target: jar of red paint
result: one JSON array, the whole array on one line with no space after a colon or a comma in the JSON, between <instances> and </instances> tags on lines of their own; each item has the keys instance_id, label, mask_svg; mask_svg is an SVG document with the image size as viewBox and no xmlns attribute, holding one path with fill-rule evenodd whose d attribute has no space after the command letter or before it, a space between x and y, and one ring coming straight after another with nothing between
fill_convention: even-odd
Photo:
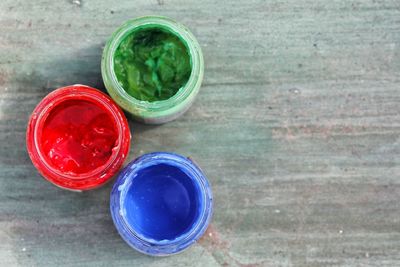
<instances>
[{"instance_id":1,"label":"jar of red paint","mask_svg":"<svg viewBox=\"0 0 400 267\"><path fill-rule=\"evenodd\" d=\"M95 188L107 182L120 168L128 154L131 136L126 118L121 110L112 99L97 89L82 85L72 85L55 90L44 98L35 108L28 122L26 139L28 153L33 163L45 179L62 188L73 190L86 190Z\"/></svg>"}]
</instances>

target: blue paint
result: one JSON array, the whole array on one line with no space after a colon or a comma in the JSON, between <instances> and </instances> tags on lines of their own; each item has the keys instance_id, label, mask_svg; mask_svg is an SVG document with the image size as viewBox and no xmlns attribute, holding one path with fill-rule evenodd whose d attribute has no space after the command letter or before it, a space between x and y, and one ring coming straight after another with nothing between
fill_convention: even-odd
<instances>
[{"instance_id":1,"label":"blue paint","mask_svg":"<svg viewBox=\"0 0 400 267\"><path fill-rule=\"evenodd\" d=\"M124 202L124 206L126 210L126 218L128 223L145 237L156 240L174 239L187 231L199 215L199 204L200 200L196 198L201 194L198 187L194 184L189 176L177 167L165 164L157 164L138 171L136 176L127 192L126 198Z\"/></svg>"},{"instance_id":2,"label":"blue paint","mask_svg":"<svg viewBox=\"0 0 400 267\"><path fill-rule=\"evenodd\" d=\"M111 212L116 228L125 241L134 248L144 253L157 256L177 253L193 244L206 230L212 214L212 198L210 186L202 171L190 159L176 154L164 152L157 152L144 155L132 162L122 171L114 185L111 195Z\"/></svg>"}]
</instances>

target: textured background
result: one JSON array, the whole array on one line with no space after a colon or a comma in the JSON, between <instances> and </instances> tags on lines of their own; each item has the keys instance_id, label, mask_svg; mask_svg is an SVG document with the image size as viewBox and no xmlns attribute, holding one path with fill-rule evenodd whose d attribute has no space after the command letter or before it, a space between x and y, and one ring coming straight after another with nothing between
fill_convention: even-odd
<instances>
[{"instance_id":1,"label":"textured background","mask_svg":"<svg viewBox=\"0 0 400 267\"><path fill-rule=\"evenodd\" d=\"M400 266L400 2L376 0L348 1L281 0L275 1L174 1L170 0L114 1L74 0L46 1L1 0L0 5L0 266L135 266L141 264L151 266ZM193 157L204 170L212 184L215 198L215 212L211 226L200 242L181 254L166 258L153 258L139 254L126 245L113 227L108 208L111 183L98 190L82 193L64 191L55 187L40 177L29 160L25 146L25 128L30 113L42 98L57 87L80 83L104 89L100 73L101 50L110 34L125 20L148 14L156 14L169 16L187 25L199 39L205 58L205 78L199 95L191 109L179 120L160 126L147 126L132 122L133 142L129 160L150 151L172 151Z\"/></svg>"}]
</instances>

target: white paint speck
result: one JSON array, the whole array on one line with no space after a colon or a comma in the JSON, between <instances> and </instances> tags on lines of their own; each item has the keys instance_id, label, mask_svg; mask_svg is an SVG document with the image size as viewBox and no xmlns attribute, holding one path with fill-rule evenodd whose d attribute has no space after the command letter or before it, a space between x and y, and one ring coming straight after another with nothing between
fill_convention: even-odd
<instances>
[{"instance_id":1,"label":"white paint speck","mask_svg":"<svg viewBox=\"0 0 400 267\"><path fill-rule=\"evenodd\" d=\"M212 237L212 233L209 233L209 236Z\"/></svg>"},{"instance_id":2,"label":"white paint speck","mask_svg":"<svg viewBox=\"0 0 400 267\"><path fill-rule=\"evenodd\" d=\"M23 246L22 251L25 252L26 250L25 246L24 248Z\"/></svg>"},{"instance_id":3,"label":"white paint speck","mask_svg":"<svg viewBox=\"0 0 400 267\"><path fill-rule=\"evenodd\" d=\"M365 255L366 258L370 258L368 257L370 256L368 252L366 252Z\"/></svg>"},{"instance_id":4,"label":"white paint speck","mask_svg":"<svg viewBox=\"0 0 400 267\"><path fill-rule=\"evenodd\" d=\"M343 230L339 230L339 233L342 234L343 234Z\"/></svg>"},{"instance_id":5,"label":"white paint speck","mask_svg":"<svg viewBox=\"0 0 400 267\"><path fill-rule=\"evenodd\" d=\"M277 210L276 208L275 213L280 213L281 212L278 208Z\"/></svg>"},{"instance_id":6,"label":"white paint speck","mask_svg":"<svg viewBox=\"0 0 400 267\"><path fill-rule=\"evenodd\" d=\"M72 0L72 3L78 6L82 5L81 4L81 1L79 0Z\"/></svg>"},{"instance_id":7,"label":"white paint speck","mask_svg":"<svg viewBox=\"0 0 400 267\"><path fill-rule=\"evenodd\" d=\"M298 94L300 91L298 89L294 89L293 92L293 93Z\"/></svg>"}]
</instances>

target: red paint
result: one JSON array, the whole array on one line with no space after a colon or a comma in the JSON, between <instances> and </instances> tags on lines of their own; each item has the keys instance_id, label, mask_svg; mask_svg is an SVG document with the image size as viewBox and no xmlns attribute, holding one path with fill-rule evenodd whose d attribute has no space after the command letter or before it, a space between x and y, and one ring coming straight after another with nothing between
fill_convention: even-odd
<instances>
[{"instance_id":1,"label":"red paint","mask_svg":"<svg viewBox=\"0 0 400 267\"><path fill-rule=\"evenodd\" d=\"M75 174L85 173L105 164L112 154L112 149L117 145L116 142L118 137L116 126L109 113L97 104L84 100L67 100L51 110L49 115L44 124L41 142L42 149L45 155L54 167L64 172L77 173Z\"/></svg>"},{"instance_id":2,"label":"red paint","mask_svg":"<svg viewBox=\"0 0 400 267\"><path fill-rule=\"evenodd\" d=\"M87 190L102 185L107 181L118 171L127 155L130 144L130 132L125 116L117 105L107 96L96 89L81 85L75 85L58 89L46 96L38 105L33 112L28 125L27 134L27 148L32 161L41 174L47 179L60 187L76 190Z\"/></svg>"}]
</instances>

